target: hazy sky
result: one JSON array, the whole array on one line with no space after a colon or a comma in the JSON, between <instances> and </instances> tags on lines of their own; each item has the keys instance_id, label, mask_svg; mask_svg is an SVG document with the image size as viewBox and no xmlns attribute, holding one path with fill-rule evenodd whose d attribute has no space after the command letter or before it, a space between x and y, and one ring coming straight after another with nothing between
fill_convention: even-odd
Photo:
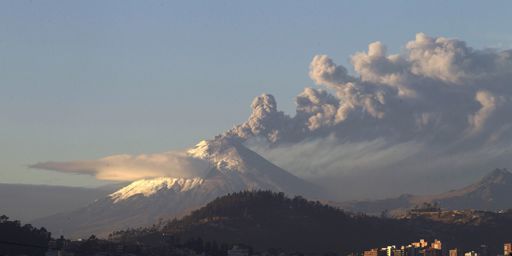
<instances>
[{"instance_id":1,"label":"hazy sky","mask_svg":"<svg viewBox=\"0 0 512 256\"><path fill-rule=\"evenodd\" d=\"M327 54L345 66L353 52L366 50L368 43L379 40L386 44L391 52L401 52L400 47L418 32L464 39L472 47L512 48L512 35L510 31L512 2L454 1L430 1L426 4L410 1L243 1L72 1L0 1L0 183L38 183L95 186L101 183L90 177L28 169L28 165L46 160L64 161L82 159L94 159L108 155L127 153L132 154L158 152L189 147L202 139L209 138L245 120L250 112L251 99L264 92L272 93L278 100L280 110L294 112L293 98L305 87L314 85L308 76L308 66L315 54Z\"/></svg>"}]
</instances>

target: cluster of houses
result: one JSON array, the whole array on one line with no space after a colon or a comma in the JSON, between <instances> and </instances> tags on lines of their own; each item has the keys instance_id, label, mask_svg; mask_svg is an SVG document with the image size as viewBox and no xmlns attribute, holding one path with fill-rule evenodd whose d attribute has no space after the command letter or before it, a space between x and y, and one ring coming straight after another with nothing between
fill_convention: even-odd
<instances>
[{"instance_id":1,"label":"cluster of houses","mask_svg":"<svg viewBox=\"0 0 512 256\"><path fill-rule=\"evenodd\" d=\"M489 256L488 249L486 245L482 245L475 251L468 251L464 252L456 248L453 248L448 250L443 246L441 241L437 239L430 243L422 238L420 241L411 243L412 244L399 246L391 245L381 248L374 248L363 252L361 256ZM502 255L500 254L497 256L512 256L512 243L505 243L504 246Z\"/></svg>"}]
</instances>

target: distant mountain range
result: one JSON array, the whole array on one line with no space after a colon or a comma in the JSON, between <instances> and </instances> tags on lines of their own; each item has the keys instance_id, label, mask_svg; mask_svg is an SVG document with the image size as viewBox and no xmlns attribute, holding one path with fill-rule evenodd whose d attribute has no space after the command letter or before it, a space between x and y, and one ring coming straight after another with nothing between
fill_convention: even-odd
<instances>
[{"instance_id":1,"label":"distant mountain range","mask_svg":"<svg viewBox=\"0 0 512 256\"><path fill-rule=\"evenodd\" d=\"M367 201L354 201L342 203L337 203L331 202L330 204L352 212L362 212L374 215L380 214L385 211L392 215L401 215L407 210L426 203L437 203L441 208L450 210L461 209L468 209L487 210L492 211L512 208L512 173L505 169L495 169L475 183L460 189L452 190L445 193L430 195L412 195L406 194L395 198Z\"/></svg>"},{"instance_id":2,"label":"distant mountain range","mask_svg":"<svg viewBox=\"0 0 512 256\"><path fill-rule=\"evenodd\" d=\"M351 252L361 252L366 249L377 248L392 244L408 244L421 238L429 240L442 239L444 247L465 250L477 248L482 244L489 245L489 255L500 253L504 242L512 239L510 231L512 227L512 212L495 213L470 210L462 211L450 211L420 212L398 219L373 217L365 215L347 213L333 207L298 197L290 199L283 195L266 191L234 193L217 199L180 220L171 221L161 227L114 232L113 239L123 241L144 241L166 236L176 236L183 240L200 237L205 241L213 241L232 244L240 243L250 245L260 251L276 248L291 252L335 252L340 255L345 255Z\"/></svg>"},{"instance_id":3,"label":"distant mountain range","mask_svg":"<svg viewBox=\"0 0 512 256\"><path fill-rule=\"evenodd\" d=\"M68 211L82 207L92 202L97 199L102 198L111 193L119 188L119 184L108 185L96 188L69 187L63 186L38 185L20 184L0 184L0 215L4 214L25 222L51 215L61 212Z\"/></svg>"},{"instance_id":4,"label":"distant mountain range","mask_svg":"<svg viewBox=\"0 0 512 256\"><path fill-rule=\"evenodd\" d=\"M184 178L164 177L138 180L101 199L94 202L85 207L72 211L58 214L35 220L32 224L44 226L55 234L63 234L69 237L87 237L92 234L100 236L107 236L111 231L131 227L137 227L151 225L162 219L167 219L182 216L220 196L233 192L245 190L268 190L284 192L289 195L303 195L309 198L324 198L325 194L321 189L289 173L266 160L237 141L224 138L218 138L214 140L201 142L187 152L189 156L209 161L211 167L207 175L203 177Z\"/></svg>"}]
</instances>

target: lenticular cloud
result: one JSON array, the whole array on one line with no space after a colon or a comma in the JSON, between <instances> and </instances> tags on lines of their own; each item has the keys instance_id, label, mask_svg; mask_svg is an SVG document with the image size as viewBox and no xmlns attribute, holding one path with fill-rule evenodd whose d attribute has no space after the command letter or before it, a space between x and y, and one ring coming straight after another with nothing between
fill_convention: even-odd
<instances>
[{"instance_id":1,"label":"lenticular cloud","mask_svg":"<svg viewBox=\"0 0 512 256\"><path fill-rule=\"evenodd\" d=\"M205 175L208 170L209 166L207 162L200 159L191 157L184 152L178 151L173 151L158 154L126 155L115 155L95 160L81 161L57 162L44 162L35 164L30 166L32 168L50 170L62 172L92 175L101 180L120 181L131 181L144 178L168 176L169 177L179 177L186 178L201 177Z\"/></svg>"}]
</instances>

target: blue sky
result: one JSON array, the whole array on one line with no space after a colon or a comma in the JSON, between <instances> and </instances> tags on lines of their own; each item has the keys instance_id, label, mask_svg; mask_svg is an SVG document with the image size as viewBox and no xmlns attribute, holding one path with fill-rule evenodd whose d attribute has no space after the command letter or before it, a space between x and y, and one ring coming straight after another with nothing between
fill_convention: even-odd
<instances>
[{"instance_id":1,"label":"blue sky","mask_svg":"<svg viewBox=\"0 0 512 256\"><path fill-rule=\"evenodd\" d=\"M510 32L512 1L426 1L422 3L414 1L252 1L26 1L0 1L0 182L56 184L91 186L102 184L90 177L28 169L29 164L51 160L62 161L97 158L120 153L152 153L192 146L199 140L211 137L247 119L252 98L264 92L272 93L277 99L281 109L293 114L293 98L305 87L314 85L308 77L308 66L314 54L327 54L346 66L351 53L365 50L368 43L379 40L388 46L389 52L400 52L402 46L419 32L463 39L476 48L512 48L512 36Z\"/></svg>"}]
</instances>

